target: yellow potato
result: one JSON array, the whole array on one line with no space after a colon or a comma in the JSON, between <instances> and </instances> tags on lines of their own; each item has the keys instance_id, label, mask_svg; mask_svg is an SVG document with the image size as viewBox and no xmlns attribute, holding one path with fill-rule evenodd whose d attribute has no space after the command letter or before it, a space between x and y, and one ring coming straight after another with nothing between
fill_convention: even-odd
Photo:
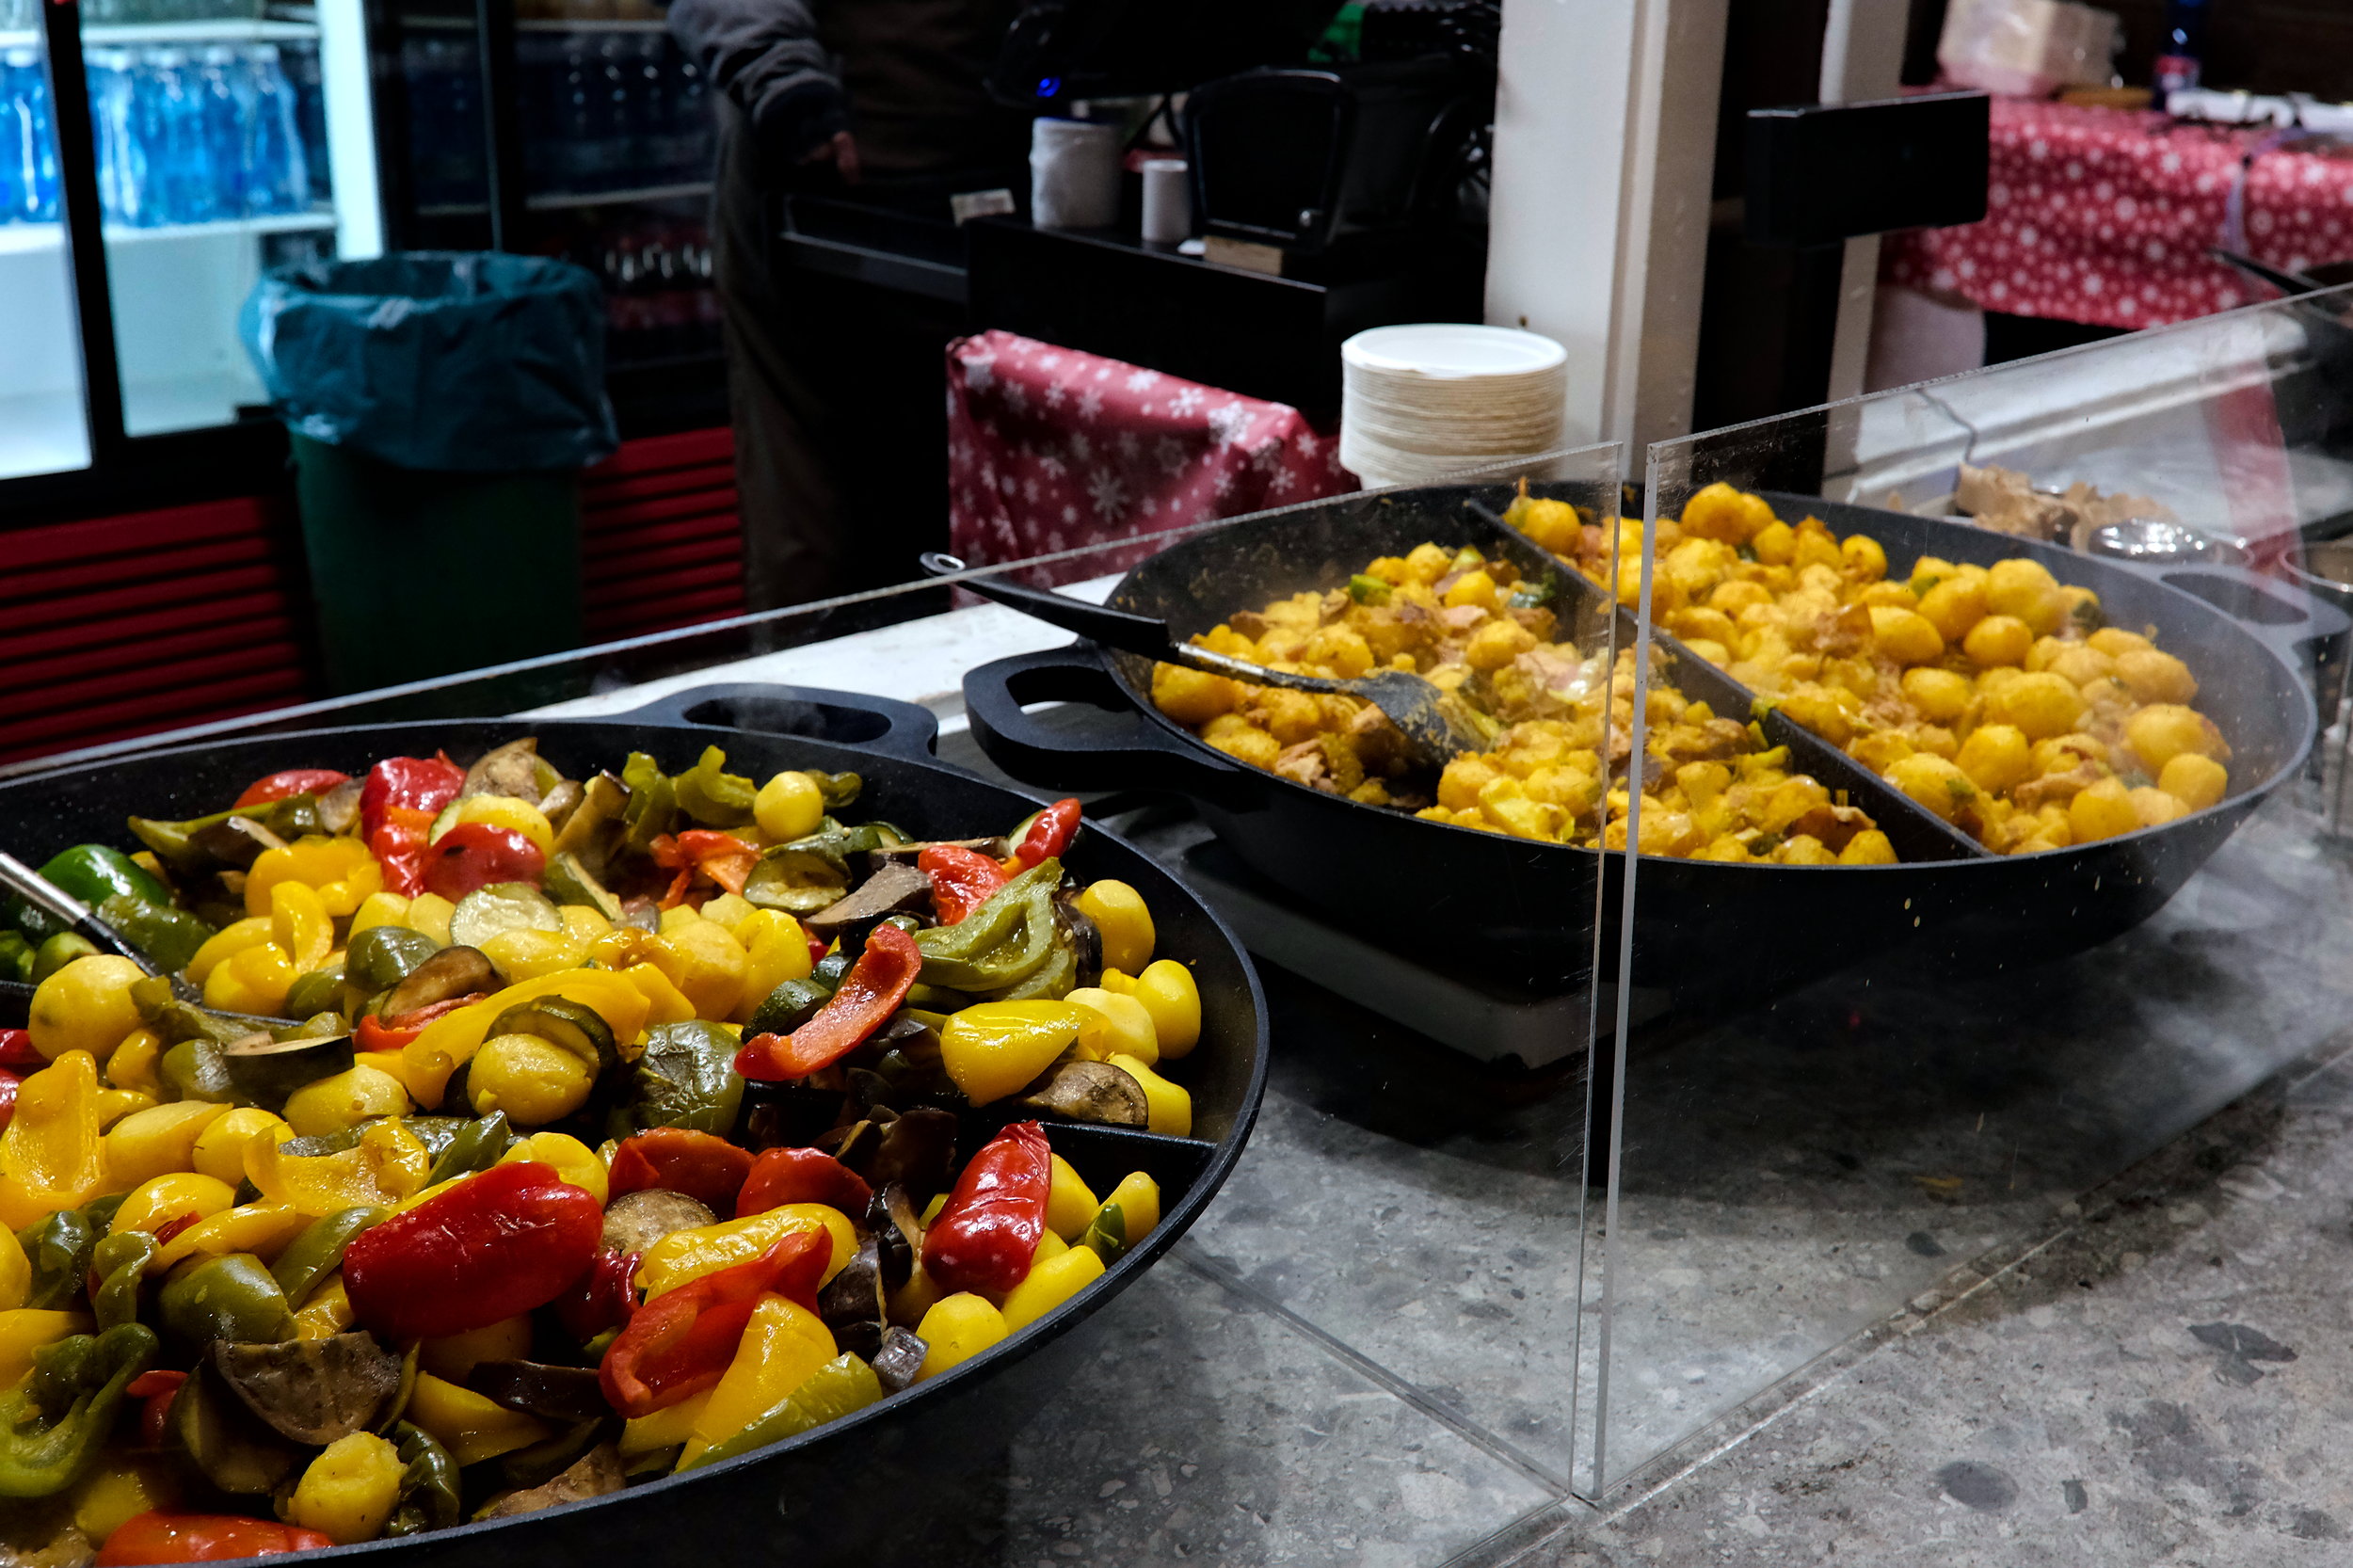
<instances>
[{"instance_id":1,"label":"yellow potato","mask_svg":"<svg viewBox=\"0 0 2353 1568\"><path fill-rule=\"evenodd\" d=\"M1917 665L1904 672L1901 684L1904 693L1928 719L1938 724L1948 724L1965 712L1974 693L1967 678L1949 670Z\"/></svg>"},{"instance_id":2,"label":"yellow potato","mask_svg":"<svg viewBox=\"0 0 2353 1568\"><path fill-rule=\"evenodd\" d=\"M2115 659L2115 674L2138 700L2149 703L2187 704L2195 698L2199 684L2184 661L2153 648L2130 650Z\"/></svg>"},{"instance_id":3,"label":"yellow potato","mask_svg":"<svg viewBox=\"0 0 2353 1568\"><path fill-rule=\"evenodd\" d=\"M2069 819L2075 843L2091 842L2137 830L2143 824L2129 792L2121 780L2105 777L2077 792L2069 806Z\"/></svg>"},{"instance_id":4,"label":"yellow potato","mask_svg":"<svg viewBox=\"0 0 2353 1568\"><path fill-rule=\"evenodd\" d=\"M2157 787L2183 803L2188 810L2202 810L2221 801L2228 787L2228 773L2224 765L2198 752L2181 752L2164 763L2159 772Z\"/></svg>"},{"instance_id":5,"label":"yellow potato","mask_svg":"<svg viewBox=\"0 0 2353 1568\"><path fill-rule=\"evenodd\" d=\"M1994 794L2004 793L2033 775L2026 736L2016 727L2007 724L1987 724L1974 730L1961 747L1956 763L1978 788Z\"/></svg>"},{"instance_id":6,"label":"yellow potato","mask_svg":"<svg viewBox=\"0 0 2353 1568\"><path fill-rule=\"evenodd\" d=\"M1874 640L1881 653L1900 664L1924 664L1942 657L1945 640L1936 626L1924 613L1877 606L1869 611Z\"/></svg>"},{"instance_id":7,"label":"yellow potato","mask_svg":"<svg viewBox=\"0 0 2353 1568\"><path fill-rule=\"evenodd\" d=\"M1990 614L2011 616L2025 623L2039 636L2055 632L2065 616L2066 604L2057 583L2049 570L2032 559L2015 558L1998 562L1988 573L1984 600Z\"/></svg>"},{"instance_id":8,"label":"yellow potato","mask_svg":"<svg viewBox=\"0 0 2353 1568\"><path fill-rule=\"evenodd\" d=\"M1983 665L2018 665L2023 664L2033 644L2033 633L2023 620L2005 615L1989 615L1973 626L1962 641L1963 649L1969 658Z\"/></svg>"},{"instance_id":9,"label":"yellow potato","mask_svg":"<svg viewBox=\"0 0 2353 1568\"><path fill-rule=\"evenodd\" d=\"M2078 691L2063 678L2047 672L2021 675L1987 695L1987 717L2016 726L2031 741L2062 734L2073 728L2086 706Z\"/></svg>"},{"instance_id":10,"label":"yellow potato","mask_svg":"<svg viewBox=\"0 0 2353 1568\"><path fill-rule=\"evenodd\" d=\"M2187 707L2171 704L2156 704L2135 712L2125 725L2126 740L2147 769L2158 775L2177 757L2186 754L2209 756L2228 753L2212 723Z\"/></svg>"}]
</instances>

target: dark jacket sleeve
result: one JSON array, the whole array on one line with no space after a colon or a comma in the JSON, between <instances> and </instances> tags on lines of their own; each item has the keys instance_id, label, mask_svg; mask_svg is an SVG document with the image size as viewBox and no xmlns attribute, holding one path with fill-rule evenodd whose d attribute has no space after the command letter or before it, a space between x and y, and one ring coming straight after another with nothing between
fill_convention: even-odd
<instances>
[{"instance_id":1,"label":"dark jacket sleeve","mask_svg":"<svg viewBox=\"0 0 2353 1568\"><path fill-rule=\"evenodd\" d=\"M836 133L849 128L848 104L838 63L819 41L811 0L674 0L668 12L669 29L715 88L729 94L747 118L763 152L788 166Z\"/></svg>"}]
</instances>

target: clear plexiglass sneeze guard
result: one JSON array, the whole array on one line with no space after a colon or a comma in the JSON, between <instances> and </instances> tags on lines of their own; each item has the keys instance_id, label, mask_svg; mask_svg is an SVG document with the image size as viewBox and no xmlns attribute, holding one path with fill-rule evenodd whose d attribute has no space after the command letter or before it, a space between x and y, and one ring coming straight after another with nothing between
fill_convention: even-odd
<instances>
[{"instance_id":1,"label":"clear plexiglass sneeze guard","mask_svg":"<svg viewBox=\"0 0 2353 1568\"><path fill-rule=\"evenodd\" d=\"M1434 773L1398 778L1396 893L1374 907L1337 913L1240 866L1193 812L1130 791L1104 804L1110 823L1197 881L1258 950L1336 995L1316 1030L1277 1030L1278 1072L1248 1156L1178 1256L1253 1301L1306 1325L1346 1360L1433 1411L1557 1498L1571 1492L1581 1448L1578 1384L1588 1205L1603 1189L1587 1158L1588 1122L1609 1117L1609 1080L1588 1078L1589 1042L1613 1026L1616 917L1624 884L1594 849L1607 757L1625 757L1633 675L1609 595L1500 520L1510 516L1574 557L1591 542L1614 546L1625 456L1615 443L1463 472L1453 484L1343 496L805 606L335 699L81 753L79 760L254 731L488 715L606 718L697 686L755 680L861 692L925 703L946 718L943 756L985 766L965 728L959 681L972 666L1068 645L1070 634L970 596L1000 575L1099 600L1166 552L1206 552L1213 591L1166 616L1180 637L1249 617L1346 623L1349 604L1413 606L1431 632L1414 648L1451 636L1449 680L1471 676L1459 646L1481 625L1534 628L1477 654L1482 692L1507 674L1519 684L1506 712L1545 714L1530 746L1499 733L1484 789L1444 796L1457 809L1557 840L1404 820L1440 792ZM1042 712L1132 733L1152 723L1072 704ZM1429 908L1444 900L1454 950L1432 953ZM1491 585L1473 584L1464 549L1481 551ZM1300 730L1278 728L1286 752L1304 744ZM1308 1214L1294 1194L1329 1192ZM1224 736L1237 758L1254 743Z\"/></svg>"},{"instance_id":2,"label":"clear plexiglass sneeze guard","mask_svg":"<svg viewBox=\"0 0 2353 1568\"><path fill-rule=\"evenodd\" d=\"M2077 1198L2292 1063L2332 1046L2353 1013L2353 844L2344 820L2345 533L2353 532L2353 295L2339 289L1649 448L1640 533L1628 506L1621 594L1639 617L1640 873L1626 891L1613 1121L1594 1126L1608 1189L1588 1210L1586 1378L1577 1484L1589 1496L1665 1473L1838 1366L1858 1348L2022 1254Z\"/></svg>"}]
</instances>

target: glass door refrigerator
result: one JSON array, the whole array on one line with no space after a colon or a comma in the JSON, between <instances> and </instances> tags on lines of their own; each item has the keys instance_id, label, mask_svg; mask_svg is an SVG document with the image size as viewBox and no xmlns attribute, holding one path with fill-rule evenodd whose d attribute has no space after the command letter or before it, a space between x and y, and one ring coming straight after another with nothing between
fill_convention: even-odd
<instances>
[{"instance_id":1,"label":"glass door refrigerator","mask_svg":"<svg viewBox=\"0 0 2353 1568\"><path fill-rule=\"evenodd\" d=\"M236 339L236 312L264 266L319 255L374 256L383 244L362 0L8 0L0 7L0 478L59 472L136 458L141 440L232 424L259 413L264 392Z\"/></svg>"},{"instance_id":2,"label":"glass door refrigerator","mask_svg":"<svg viewBox=\"0 0 2353 1568\"><path fill-rule=\"evenodd\" d=\"M386 224L391 244L403 248L491 248L568 258L596 274L607 287L609 384L625 436L727 423L724 375L708 223L715 127L702 75L668 35L662 11L645 0L379 0L373 23L381 105Z\"/></svg>"}]
</instances>

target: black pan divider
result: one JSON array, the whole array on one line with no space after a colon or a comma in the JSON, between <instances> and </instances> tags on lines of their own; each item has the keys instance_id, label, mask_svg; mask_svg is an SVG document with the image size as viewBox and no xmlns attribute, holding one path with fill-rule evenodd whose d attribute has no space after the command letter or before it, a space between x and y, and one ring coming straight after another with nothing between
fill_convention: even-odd
<instances>
[{"instance_id":1,"label":"black pan divider","mask_svg":"<svg viewBox=\"0 0 2353 1568\"><path fill-rule=\"evenodd\" d=\"M1163 1209L1180 1201L1208 1168L1218 1145L1199 1140L1157 1134L1134 1128L1052 1121L1041 1122L1052 1150L1069 1163L1098 1197L1104 1197L1128 1175L1141 1170L1160 1185Z\"/></svg>"},{"instance_id":2,"label":"black pan divider","mask_svg":"<svg viewBox=\"0 0 2353 1568\"><path fill-rule=\"evenodd\" d=\"M1757 715L1758 695L1696 653L1662 628L1653 626L1653 682L1673 684L1688 696L1705 701L1721 717L1755 718L1770 744L1788 746L1794 765L1870 813L1904 862L1927 862L1990 857L1991 852L1831 744L1770 706ZM1463 505L1511 547L1507 556L1524 571L1545 570L1590 604L1615 610L1620 648L1632 648L1638 620L1581 571L1562 562L1477 500L1465 497ZM1530 552L1543 566L1531 568Z\"/></svg>"}]
</instances>

